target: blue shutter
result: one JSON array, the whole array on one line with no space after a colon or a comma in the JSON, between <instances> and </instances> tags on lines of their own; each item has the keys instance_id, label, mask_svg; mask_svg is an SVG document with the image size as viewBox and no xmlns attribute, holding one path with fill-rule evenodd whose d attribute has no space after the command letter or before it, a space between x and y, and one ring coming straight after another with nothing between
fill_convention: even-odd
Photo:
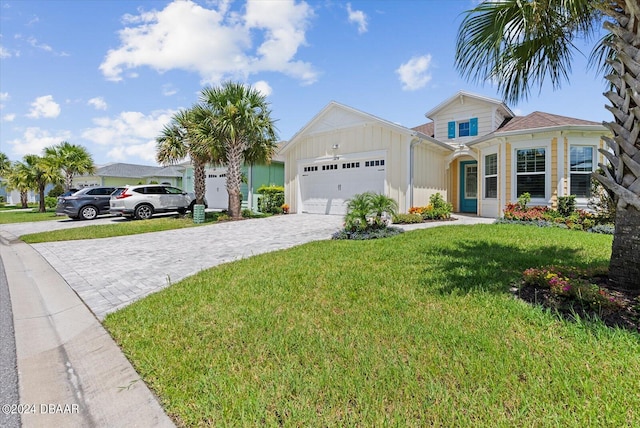
<instances>
[{"instance_id":1,"label":"blue shutter","mask_svg":"<svg viewBox=\"0 0 640 428\"><path fill-rule=\"evenodd\" d=\"M448 138L452 139L455 138L455 121L452 121L448 122Z\"/></svg>"},{"instance_id":2,"label":"blue shutter","mask_svg":"<svg viewBox=\"0 0 640 428\"><path fill-rule=\"evenodd\" d=\"M477 136L478 134L478 118L471 118L469 122L470 126L470 136Z\"/></svg>"}]
</instances>

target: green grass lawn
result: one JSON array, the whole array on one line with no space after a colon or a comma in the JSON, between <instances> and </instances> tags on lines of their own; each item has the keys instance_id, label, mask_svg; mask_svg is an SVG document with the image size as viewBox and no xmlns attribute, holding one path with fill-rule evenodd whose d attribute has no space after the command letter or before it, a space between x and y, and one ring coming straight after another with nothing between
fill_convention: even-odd
<instances>
[{"instance_id":1,"label":"green grass lawn","mask_svg":"<svg viewBox=\"0 0 640 428\"><path fill-rule=\"evenodd\" d=\"M169 415L181 426L233 425L340 426L636 426L640 426L640 335L588 321L570 322L513 298L507 290L525 268L553 264L588 266L607 264L612 236L510 225L478 225L424 229L377 241L321 241L208 269L107 317L104 323L146 382L158 395Z\"/></svg>"},{"instance_id":2,"label":"green grass lawn","mask_svg":"<svg viewBox=\"0 0 640 428\"><path fill-rule=\"evenodd\" d=\"M0 224L19 223L27 222L44 221L55 220L62 218L55 215L55 209L48 209L47 212L43 213L38 212L38 208L34 208L30 211L22 211L0 210Z\"/></svg>"}]
</instances>

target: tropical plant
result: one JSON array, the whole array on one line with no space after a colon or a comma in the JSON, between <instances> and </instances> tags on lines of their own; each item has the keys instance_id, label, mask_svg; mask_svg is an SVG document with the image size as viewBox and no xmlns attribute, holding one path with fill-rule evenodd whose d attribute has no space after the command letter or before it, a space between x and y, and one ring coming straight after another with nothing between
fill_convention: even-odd
<instances>
[{"instance_id":1,"label":"tropical plant","mask_svg":"<svg viewBox=\"0 0 640 428\"><path fill-rule=\"evenodd\" d=\"M10 165L9 169L5 171L3 183L7 191L17 190L20 194L20 202L21 208L28 208L28 192L30 189L30 184L28 181L28 177L26 173L26 167L22 162L16 161Z\"/></svg>"},{"instance_id":2,"label":"tropical plant","mask_svg":"<svg viewBox=\"0 0 640 428\"><path fill-rule=\"evenodd\" d=\"M614 120L603 124L612 132L613 137L603 137L609 149L599 151L608 159L612 172L601 164L601 173L594 173L593 177L614 193L616 204L615 231L610 262L609 280L612 285L630 289L640 289L640 252L631 250L640 246L640 126L640 5L637 0L555 0L535 1L513 0L494 0L483 2L466 14L458 31L455 62L462 75L475 81L495 83L507 101L516 102L527 97L532 85L541 85L548 78L555 89L568 79L575 38L597 35L601 22L607 33L591 54L591 63L598 63L611 89L604 94L611 104L607 109L613 113Z\"/></svg>"},{"instance_id":3,"label":"tropical plant","mask_svg":"<svg viewBox=\"0 0 640 428\"><path fill-rule=\"evenodd\" d=\"M1 152L0 153L0 178L3 178L8 172L11 168L11 162L5 153Z\"/></svg>"},{"instance_id":4,"label":"tropical plant","mask_svg":"<svg viewBox=\"0 0 640 428\"><path fill-rule=\"evenodd\" d=\"M241 168L243 163L251 164L261 162L270 162L275 151L277 137L274 122L265 96L255 89L240 83L227 82L218 87L206 87L201 91L200 98L202 106L208 114L209 119L206 123L212 129L208 140L220 154L221 161L227 168L226 184L229 197L228 211L232 219L241 219L241 210L240 187L242 180Z\"/></svg>"},{"instance_id":5,"label":"tropical plant","mask_svg":"<svg viewBox=\"0 0 640 428\"><path fill-rule=\"evenodd\" d=\"M95 166L91 155L86 148L80 145L71 144L65 140L57 145L45 148L44 152L44 156L50 158L54 164L62 170L64 175L64 191L69 191L73 186L73 178L78 175L87 174L91 174L95 172Z\"/></svg>"},{"instance_id":6,"label":"tropical plant","mask_svg":"<svg viewBox=\"0 0 640 428\"><path fill-rule=\"evenodd\" d=\"M156 160L163 165L175 164L189 157L194 167L194 191L197 204L203 204L206 191L206 179L205 168L207 163L218 161L216 154L207 138L211 134L206 127L206 115L201 106L180 110L173 116L170 123L164 127L160 135L156 138L157 146Z\"/></svg>"},{"instance_id":7,"label":"tropical plant","mask_svg":"<svg viewBox=\"0 0 640 428\"><path fill-rule=\"evenodd\" d=\"M385 216L391 220L396 213L398 208L397 202L393 199L383 194L373 194L370 199L371 207L371 212L373 215L373 222L379 227L387 226Z\"/></svg>"},{"instance_id":8,"label":"tropical plant","mask_svg":"<svg viewBox=\"0 0 640 428\"><path fill-rule=\"evenodd\" d=\"M347 211L345 217L345 230L352 231L365 230L369 226L368 217L370 216L372 209L372 205L371 200L373 196L373 192L366 192L354 195L347 203Z\"/></svg>"},{"instance_id":9,"label":"tropical plant","mask_svg":"<svg viewBox=\"0 0 640 428\"><path fill-rule=\"evenodd\" d=\"M63 178L60 173L58 162L53 156L41 156L29 154L24 156L22 165L19 172L24 175L28 184L30 189L37 191L39 196L39 212L46 212L45 196L45 188L47 184L51 183L55 184L61 182Z\"/></svg>"}]
</instances>

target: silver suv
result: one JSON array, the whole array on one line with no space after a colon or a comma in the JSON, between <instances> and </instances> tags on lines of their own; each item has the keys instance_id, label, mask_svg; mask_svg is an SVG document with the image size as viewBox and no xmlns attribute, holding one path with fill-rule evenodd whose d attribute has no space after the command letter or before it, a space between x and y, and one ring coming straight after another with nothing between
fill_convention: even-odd
<instances>
[{"instance_id":1,"label":"silver suv","mask_svg":"<svg viewBox=\"0 0 640 428\"><path fill-rule=\"evenodd\" d=\"M195 195L192 193L188 193L178 188L166 185L137 185L133 186L127 186L120 191L116 191L111 196L109 213L139 219L149 219L154 213L178 212L182 214L189 210L192 211L195 204Z\"/></svg>"}]
</instances>

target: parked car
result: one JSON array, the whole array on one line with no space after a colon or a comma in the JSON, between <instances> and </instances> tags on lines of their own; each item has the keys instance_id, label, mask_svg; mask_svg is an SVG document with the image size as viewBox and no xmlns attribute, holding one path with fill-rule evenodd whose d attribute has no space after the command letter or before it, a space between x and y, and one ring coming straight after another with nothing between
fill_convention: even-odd
<instances>
[{"instance_id":1,"label":"parked car","mask_svg":"<svg viewBox=\"0 0 640 428\"><path fill-rule=\"evenodd\" d=\"M56 215L66 215L73 219L88 220L94 220L98 215L105 214L109 214L110 206L110 195L119 188L108 186L96 186L83 188L68 196L62 196L58 198L58 203L56 209Z\"/></svg>"},{"instance_id":2,"label":"parked car","mask_svg":"<svg viewBox=\"0 0 640 428\"><path fill-rule=\"evenodd\" d=\"M135 185L133 186L128 186L112 195L110 201L110 213L117 215L139 219L148 219L156 213L177 212L183 214L187 211L192 211L195 204L195 195L192 193L188 193L176 187L165 185Z\"/></svg>"}]
</instances>

